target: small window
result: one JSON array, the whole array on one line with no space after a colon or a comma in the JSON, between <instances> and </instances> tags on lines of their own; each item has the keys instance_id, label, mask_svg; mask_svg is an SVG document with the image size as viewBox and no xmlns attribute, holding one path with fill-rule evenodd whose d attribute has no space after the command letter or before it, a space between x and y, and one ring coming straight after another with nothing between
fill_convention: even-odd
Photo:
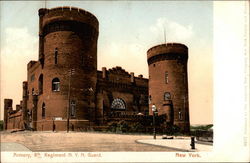
<instances>
[{"instance_id":1,"label":"small window","mask_svg":"<svg viewBox=\"0 0 250 163\"><path fill-rule=\"evenodd\" d=\"M76 115L76 102L73 100L72 99L70 106L71 104L71 109L70 113L71 117L75 117Z\"/></svg>"},{"instance_id":2,"label":"small window","mask_svg":"<svg viewBox=\"0 0 250 163\"><path fill-rule=\"evenodd\" d=\"M179 120L182 120L183 117L182 112L179 108L178 116Z\"/></svg>"},{"instance_id":3,"label":"small window","mask_svg":"<svg viewBox=\"0 0 250 163\"><path fill-rule=\"evenodd\" d=\"M28 113L29 115L29 121L32 121L32 113L33 113L31 109Z\"/></svg>"},{"instance_id":4,"label":"small window","mask_svg":"<svg viewBox=\"0 0 250 163\"><path fill-rule=\"evenodd\" d=\"M148 102L150 105L152 100L152 99L151 95L149 95Z\"/></svg>"},{"instance_id":5,"label":"small window","mask_svg":"<svg viewBox=\"0 0 250 163\"><path fill-rule=\"evenodd\" d=\"M31 78L30 80L33 81L35 80L35 75L33 74L32 73Z\"/></svg>"},{"instance_id":6,"label":"small window","mask_svg":"<svg viewBox=\"0 0 250 163\"><path fill-rule=\"evenodd\" d=\"M54 78L52 81L52 91L60 91L60 80L58 78Z\"/></svg>"},{"instance_id":7,"label":"small window","mask_svg":"<svg viewBox=\"0 0 250 163\"><path fill-rule=\"evenodd\" d=\"M45 103L43 103L42 106L42 119L46 118L45 117Z\"/></svg>"},{"instance_id":8,"label":"small window","mask_svg":"<svg viewBox=\"0 0 250 163\"><path fill-rule=\"evenodd\" d=\"M167 85L169 81L168 76L168 72L166 70L165 75L165 82Z\"/></svg>"},{"instance_id":9,"label":"small window","mask_svg":"<svg viewBox=\"0 0 250 163\"><path fill-rule=\"evenodd\" d=\"M55 64L59 63L58 62L58 50L59 49L55 48L55 55L54 53L55 60Z\"/></svg>"},{"instance_id":10,"label":"small window","mask_svg":"<svg viewBox=\"0 0 250 163\"><path fill-rule=\"evenodd\" d=\"M171 100L171 94L169 92L165 92L164 95L164 99L165 101L170 100Z\"/></svg>"},{"instance_id":11,"label":"small window","mask_svg":"<svg viewBox=\"0 0 250 163\"><path fill-rule=\"evenodd\" d=\"M38 86L39 90L39 94L42 94L43 92L43 75L42 73L39 77Z\"/></svg>"}]
</instances>

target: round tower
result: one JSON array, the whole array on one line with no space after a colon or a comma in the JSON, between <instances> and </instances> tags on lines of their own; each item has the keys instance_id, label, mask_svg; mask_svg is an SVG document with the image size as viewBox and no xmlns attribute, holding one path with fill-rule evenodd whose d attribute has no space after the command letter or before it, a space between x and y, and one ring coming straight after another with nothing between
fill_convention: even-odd
<instances>
[{"instance_id":1,"label":"round tower","mask_svg":"<svg viewBox=\"0 0 250 163\"><path fill-rule=\"evenodd\" d=\"M94 93L96 88L97 76L97 43L99 31L99 24L97 18L92 14L82 9L71 7L56 7L58 8L47 9L43 8L39 10L39 59L42 69L39 79L38 121L49 120L59 117L66 120L69 114L69 119L86 120L93 120L95 106L94 99Z\"/></svg>"},{"instance_id":2,"label":"round tower","mask_svg":"<svg viewBox=\"0 0 250 163\"><path fill-rule=\"evenodd\" d=\"M188 132L190 123L189 122L189 111L188 90L187 67L188 53L188 49L185 45L177 43L168 43L155 46L151 48L147 51L147 59L149 70L149 101L150 99L149 108L149 112L152 116L152 105L154 104L158 110L158 115L166 114L167 119L167 123L171 125L176 125L180 127L182 131Z\"/></svg>"}]
</instances>

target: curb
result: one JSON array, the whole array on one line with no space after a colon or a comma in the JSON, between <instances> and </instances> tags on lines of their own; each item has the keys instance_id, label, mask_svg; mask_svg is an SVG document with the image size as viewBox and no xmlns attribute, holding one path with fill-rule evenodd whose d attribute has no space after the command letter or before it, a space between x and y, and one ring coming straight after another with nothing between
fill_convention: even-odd
<instances>
[{"instance_id":1,"label":"curb","mask_svg":"<svg viewBox=\"0 0 250 163\"><path fill-rule=\"evenodd\" d=\"M140 142L139 140L135 140L136 143L140 144L151 145L159 147L162 147L167 149L179 151L184 152L197 152L195 151L190 150L192 149L189 150L177 148L167 146L159 145L148 143Z\"/></svg>"}]
</instances>

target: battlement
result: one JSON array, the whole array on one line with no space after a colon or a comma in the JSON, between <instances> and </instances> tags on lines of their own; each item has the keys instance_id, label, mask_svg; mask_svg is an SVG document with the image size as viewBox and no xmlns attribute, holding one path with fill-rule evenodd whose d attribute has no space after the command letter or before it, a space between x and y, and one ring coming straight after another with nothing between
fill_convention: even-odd
<instances>
[{"instance_id":1,"label":"battlement","mask_svg":"<svg viewBox=\"0 0 250 163\"><path fill-rule=\"evenodd\" d=\"M23 81L23 88L27 89L28 86L28 82L27 81Z\"/></svg>"},{"instance_id":2,"label":"battlement","mask_svg":"<svg viewBox=\"0 0 250 163\"><path fill-rule=\"evenodd\" d=\"M150 59L152 57L162 54L181 54L188 55L188 47L186 45L178 43L166 43L168 44L163 44L157 45L151 48L147 51L147 58Z\"/></svg>"},{"instance_id":3,"label":"battlement","mask_svg":"<svg viewBox=\"0 0 250 163\"><path fill-rule=\"evenodd\" d=\"M27 66L27 69L29 69L33 67L36 63L39 63L37 61L33 61L33 60L29 62Z\"/></svg>"},{"instance_id":4,"label":"battlement","mask_svg":"<svg viewBox=\"0 0 250 163\"><path fill-rule=\"evenodd\" d=\"M123 67L117 66L116 67L112 67L114 68L107 70L111 73L120 75L129 76L129 74L126 70L125 72L125 69L121 68Z\"/></svg>"},{"instance_id":5,"label":"battlement","mask_svg":"<svg viewBox=\"0 0 250 163\"><path fill-rule=\"evenodd\" d=\"M13 100L11 99L4 99L4 109L7 110L12 110L13 108L12 109Z\"/></svg>"},{"instance_id":6,"label":"battlement","mask_svg":"<svg viewBox=\"0 0 250 163\"><path fill-rule=\"evenodd\" d=\"M101 71L97 71L98 75L98 79L102 79L100 78L107 80L111 80L115 78L113 77L122 77L123 80L121 81L132 83L137 82L135 83L140 83L141 85L147 84L148 80L147 78L144 78L142 74L141 74L137 76L134 75L134 72L130 72L130 73L126 71L126 70L119 66L118 66L111 68L107 70L107 68L103 66Z\"/></svg>"},{"instance_id":7,"label":"battlement","mask_svg":"<svg viewBox=\"0 0 250 163\"><path fill-rule=\"evenodd\" d=\"M90 25L96 29L98 32L99 24L98 19L91 13L85 10L79 8L68 6L64 6L60 7L57 7L49 9L45 8L41 8L38 13L41 19L42 16L43 21L42 25L43 27L48 24L52 22L59 21L75 21L89 24Z\"/></svg>"}]
</instances>

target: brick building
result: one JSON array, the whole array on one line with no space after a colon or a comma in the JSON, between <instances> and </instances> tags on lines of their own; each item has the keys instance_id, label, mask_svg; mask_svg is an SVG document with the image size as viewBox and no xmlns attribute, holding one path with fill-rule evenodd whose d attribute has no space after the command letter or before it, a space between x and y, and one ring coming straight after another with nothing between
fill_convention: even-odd
<instances>
[{"instance_id":1,"label":"brick building","mask_svg":"<svg viewBox=\"0 0 250 163\"><path fill-rule=\"evenodd\" d=\"M155 104L158 109L160 115L166 115L166 124L171 125L176 124L186 131L189 131L188 99L187 76L187 66L188 50L186 46L181 44L164 44L152 48L148 50L149 79L143 78L143 75L134 76L134 72L130 73L118 66L111 69L102 68L102 71L97 70L97 45L99 30L99 24L97 18L89 12L78 8L70 7L60 7L56 8L48 9L43 8L39 10L39 61L30 61L27 66L28 75L27 80L23 82L23 98L17 110L12 111L12 99L5 99L4 115L5 127L7 129L31 127L36 130L67 130L68 125L71 130L77 130L91 126L101 126L106 125L112 118L117 117L121 119L125 117L130 120L140 121L144 117L150 117L152 104Z\"/></svg>"}]
</instances>

